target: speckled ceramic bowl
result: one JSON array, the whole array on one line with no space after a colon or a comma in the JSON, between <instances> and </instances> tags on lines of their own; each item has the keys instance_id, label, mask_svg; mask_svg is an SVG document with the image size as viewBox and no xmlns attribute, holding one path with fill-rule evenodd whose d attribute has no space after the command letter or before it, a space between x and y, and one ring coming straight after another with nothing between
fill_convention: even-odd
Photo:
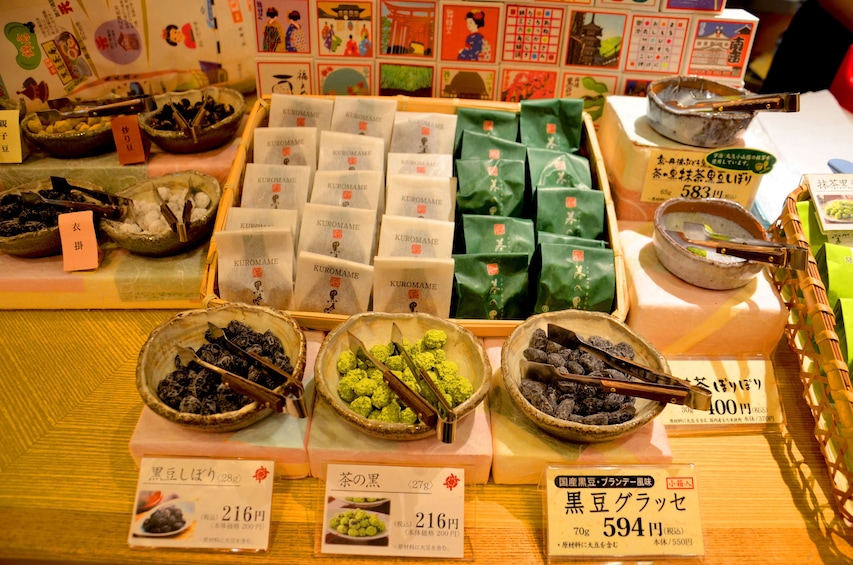
<instances>
[{"instance_id":1,"label":"speckled ceramic bowl","mask_svg":"<svg viewBox=\"0 0 853 565\"><path fill-rule=\"evenodd\" d=\"M187 428L208 432L222 432L242 429L270 415L272 411L254 402L243 406L240 410L210 415L182 413L166 405L157 395L158 383L174 370L178 346L197 349L206 342L204 336L208 321L223 327L233 320L241 321L256 331L262 333L270 330L278 337L291 361L294 377L301 381L304 370L306 355L306 338L296 322L284 313L270 308L238 304L229 304L215 308L183 311L154 329L140 351L136 373L137 388L146 406L163 418Z\"/></svg>"},{"instance_id":2,"label":"speckled ceramic bowl","mask_svg":"<svg viewBox=\"0 0 853 565\"><path fill-rule=\"evenodd\" d=\"M657 370L669 372L667 361L649 342L612 316L603 313L575 310L567 310L535 315L527 319L513 331L503 345L501 353L501 371L504 385L515 406L534 424L547 433L560 439L581 443L606 442L633 433L650 422L663 411L666 404L659 402L636 397L636 414L632 419L624 423L609 425L591 425L573 422L553 417L535 408L522 394L519 387L522 376L520 366L524 350L528 347L534 330L540 328L546 331L548 323L558 325L576 332L580 338L587 339L591 336L600 336L615 343L624 342L632 346L635 352L635 361Z\"/></svg>"},{"instance_id":3,"label":"speckled ceramic bowl","mask_svg":"<svg viewBox=\"0 0 853 565\"><path fill-rule=\"evenodd\" d=\"M221 146L229 142L239 130L246 107L245 101L241 93L233 89L217 87L209 87L204 89L155 95L157 110L139 115L139 125L144 135L162 149L168 152L185 154L207 151ZM232 114L208 127L202 128L194 140L190 134L181 130L175 131L155 128L151 119L160 113L170 100L176 104L185 98L192 104L201 100L208 95L212 96L217 103L230 104L234 110Z\"/></svg>"},{"instance_id":4,"label":"speckled ceramic bowl","mask_svg":"<svg viewBox=\"0 0 853 565\"><path fill-rule=\"evenodd\" d=\"M676 76L653 81L647 91L648 104L647 115L651 127L663 136L687 145L712 148L732 145L740 139L752 120L755 112L713 112L682 109L677 104L687 106L701 100L729 96L745 96L748 92L724 84L693 76Z\"/></svg>"},{"instance_id":5,"label":"speckled ceramic bowl","mask_svg":"<svg viewBox=\"0 0 853 565\"><path fill-rule=\"evenodd\" d=\"M100 228L118 245L136 254L154 257L174 255L195 247L209 238L212 233L222 191L219 182L212 176L195 171L186 171L149 179L118 193L135 201L157 202L155 192L156 188L164 186L173 189L182 189L192 186L192 192L204 192L211 199L205 215L191 222L187 227L188 241L181 242L177 233L173 231L157 234L145 232L133 233L122 228L123 222L133 222L134 218L129 215L124 221L101 219Z\"/></svg>"},{"instance_id":6,"label":"speckled ceramic bowl","mask_svg":"<svg viewBox=\"0 0 853 565\"><path fill-rule=\"evenodd\" d=\"M654 221L653 244L657 257L667 270L684 281L699 287L714 290L727 290L742 287L751 281L766 266L761 263L718 254L709 248L691 246L675 232L682 232L685 222L693 222L708 225L714 232L735 237L765 240L766 236L762 226L750 212L737 202L723 199L702 199L676 198L664 202L656 209ZM706 253L700 256L696 251Z\"/></svg>"},{"instance_id":7,"label":"speckled ceramic bowl","mask_svg":"<svg viewBox=\"0 0 853 565\"><path fill-rule=\"evenodd\" d=\"M21 123L21 129L26 140L53 157L69 159L86 157L101 154L115 150L115 144L109 118L92 118L102 124L93 128L82 131L72 130L61 133L50 133L42 127L47 124L41 121L42 126L37 125L40 120L38 114L32 113L24 118ZM74 121L86 121L86 118L73 118Z\"/></svg>"},{"instance_id":8,"label":"speckled ceramic bowl","mask_svg":"<svg viewBox=\"0 0 853 565\"><path fill-rule=\"evenodd\" d=\"M470 332L452 321L425 314L369 313L355 314L327 335L319 351L315 366L315 381L320 395L346 423L373 437L392 440L415 440L436 436L436 430L422 423L410 424L381 422L363 417L352 410L338 395L339 374L336 367L337 359L344 350L350 350L347 331L357 336L368 348L374 345L391 342L392 324L396 323L407 340L414 341L420 338L430 329L439 329L447 332L448 340L444 347L448 359L456 362L459 367L459 374L467 377L473 384L474 392L466 401L453 409L459 420L470 414L484 400L490 388L492 370L485 352L478 339Z\"/></svg>"},{"instance_id":9,"label":"speckled ceramic bowl","mask_svg":"<svg viewBox=\"0 0 853 565\"><path fill-rule=\"evenodd\" d=\"M0 251L13 255L26 258L35 258L52 256L60 254L62 250L59 229L56 225L33 232L29 232L7 237L0 236ZM0 200L7 194L18 194L28 191L38 191L50 189L52 185L50 179L43 179L1 191ZM102 191L103 188L88 181L73 179L68 179L71 184L82 187Z\"/></svg>"}]
</instances>

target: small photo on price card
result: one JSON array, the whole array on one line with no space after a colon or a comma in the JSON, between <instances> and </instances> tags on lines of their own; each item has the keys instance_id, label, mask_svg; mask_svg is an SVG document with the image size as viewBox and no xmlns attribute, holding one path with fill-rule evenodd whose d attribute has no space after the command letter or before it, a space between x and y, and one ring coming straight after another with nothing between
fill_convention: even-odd
<instances>
[{"instance_id":1,"label":"small photo on price card","mask_svg":"<svg viewBox=\"0 0 853 565\"><path fill-rule=\"evenodd\" d=\"M464 468L408 467L384 465L330 464L327 468L324 514L321 534L321 552L331 554L370 555L391 555L399 557L442 558L461 558L465 556L464 547L465 524L464 507L465 493Z\"/></svg>"}]
</instances>

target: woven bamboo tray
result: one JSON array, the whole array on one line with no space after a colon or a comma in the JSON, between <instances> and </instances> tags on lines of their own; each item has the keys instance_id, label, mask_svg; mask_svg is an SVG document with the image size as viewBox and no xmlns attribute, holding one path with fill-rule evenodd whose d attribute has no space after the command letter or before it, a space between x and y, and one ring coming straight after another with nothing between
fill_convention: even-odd
<instances>
[{"instance_id":1,"label":"woven bamboo tray","mask_svg":"<svg viewBox=\"0 0 853 565\"><path fill-rule=\"evenodd\" d=\"M848 450L853 439L853 394L848 367L841 354L838 337L834 329L836 323L832 308L828 303L826 289L820 277L814 256L810 252L807 270L798 271L782 268L775 270L774 282L789 310L789 317L785 332L790 347L797 354L801 369L800 376L804 389L804 397L812 413L815 423L814 434L819 444L833 484L833 493L841 515L848 524L853 524L853 454ZM782 213L770 229L775 240L808 247L796 205L811 198L806 186L800 186L787 197Z\"/></svg>"},{"instance_id":2,"label":"woven bamboo tray","mask_svg":"<svg viewBox=\"0 0 853 565\"><path fill-rule=\"evenodd\" d=\"M580 153L589 158L593 187L604 192L606 223L610 246L614 253L614 263L616 284L613 316L620 321L626 320L629 304L623 251L619 238L615 210L600 149L591 117L584 112ZM254 103L240 141L239 148L223 190L213 234L223 229L230 208L239 204L245 166L252 159L254 129L268 125L271 97L261 97ZM456 113L460 107L520 112L520 104L490 101L396 96L398 111L445 113ZM218 296L217 275L218 250L214 238L210 245L202 282L201 292L203 304L208 307L226 303ZM455 319L459 324L481 337L506 337L524 320L481 320ZM328 331L346 320L346 316L316 312L287 311L304 328ZM321 98L333 98L328 96L317 96ZM386 99L391 97L372 97Z\"/></svg>"}]
</instances>

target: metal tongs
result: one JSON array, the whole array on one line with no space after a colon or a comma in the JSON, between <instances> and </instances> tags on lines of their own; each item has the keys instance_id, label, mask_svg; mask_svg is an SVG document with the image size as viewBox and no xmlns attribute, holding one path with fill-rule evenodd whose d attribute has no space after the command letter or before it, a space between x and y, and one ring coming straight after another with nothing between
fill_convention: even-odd
<instances>
[{"instance_id":1,"label":"metal tongs","mask_svg":"<svg viewBox=\"0 0 853 565\"><path fill-rule=\"evenodd\" d=\"M424 369L416 366L410 354L403 346L403 335L396 323L392 323L392 343L397 353L401 356L413 375L426 385L439 402L435 407L438 419L436 426L438 438L445 443L453 443L456 434L457 414L453 411L452 407L433 380Z\"/></svg>"},{"instance_id":2,"label":"metal tongs","mask_svg":"<svg viewBox=\"0 0 853 565\"><path fill-rule=\"evenodd\" d=\"M698 410L709 411L711 406L711 391L703 387L690 384L683 380L632 361L606 352L587 343L570 330L553 324L547 324L547 338L562 346L583 351L596 357L612 368L639 379L643 382L621 380L563 373L558 372L556 368L549 364L534 362L522 359L520 363L523 377L542 382L553 383L562 380L595 385L607 392L649 399L667 403L684 405Z\"/></svg>"},{"instance_id":3,"label":"metal tongs","mask_svg":"<svg viewBox=\"0 0 853 565\"><path fill-rule=\"evenodd\" d=\"M193 205L191 198L186 197L182 209L180 219L175 213L168 204L161 196L157 187L155 186L154 191L156 198L160 204L160 210L171 230L179 235L179 242L188 242L187 226L191 221L191 214Z\"/></svg>"},{"instance_id":4,"label":"metal tongs","mask_svg":"<svg viewBox=\"0 0 853 565\"><path fill-rule=\"evenodd\" d=\"M59 98L46 101L50 109L35 112L37 115L53 121L61 119L80 117L94 117L136 114L150 111L156 109L156 103L153 97L146 95L129 97L98 99L92 99L75 101L68 98Z\"/></svg>"},{"instance_id":5,"label":"metal tongs","mask_svg":"<svg viewBox=\"0 0 853 565\"><path fill-rule=\"evenodd\" d=\"M374 366L382 372L383 379L389 387L402 401L407 407L411 408L423 423L431 427L436 427L438 438L445 443L451 443L455 430L448 431L444 425L440 425L438 410L418 393L412 389L400 379L384 364L375 357L358 337L348 330L347 334L350 349L358 354L364 355Z\"/></svg>"},{"instance_id":6,"label":"metal tongs","mask_svg":"<svg viewBox=\"0 0 853 565\"><path fill-rule=\"evenodd\" d=\"M252 398L267 408L279 412L283 412L284 396L265 387L215 365L205 361L192 349L188 347L178 347L178 357L182 364L195 363L204 368L219 375L222 379L223 383L236 392Z\"/></svg>"},{"instance_id":7,"label":"metal tongs","mask_svg":"<svg viewBox=\"0 0 853 565\"><path fill-rule=\"evenodd\" d=\"M104 217L115 220L119 219L132 209L132 201L127 198L88 188L72 185L64 177L50 176L51 184L54 191L67 195L70 198L64 199L47 198L38 191L26 191L21 193L22 200L28 204L36 204L41 203L76 211L89 210ZM78 192L95 200L97 202L72 200L70 197L72 192Z\"/></svg>"},{"instance_id":8,"label":"metal tongs","mask_svg":"<svg viewBox=\"0 0 853 565\"><path fill-rule=\"evenodd\" d=\"M681 110L712 112L743 112L766 111L799 112L799 93L780 93L780 94L756 95L733 97L718 97L706 99L699 99L688 104L683 103L676 100L668 100L667 104Z\"/></svg>"},{"instance_id":9,"label":"metal tongs","mask_svg":"<svg viewBox=\"0 0 853 565\"><path fill-rule=\"evenodd\" d=\"M257 362L265 370L273 373L285 379L283 387L284 395L276 393L262 386L265 396L274 395L284 402L288 414L298 418L305 418L308 414L303 383L262 356L242 348L229 339L223 329L208 321L208 328L210 336L216 343L223 345L232 353L250 362ZM253 398L257 399L256 396L244 393ZM279 407L278 412L284 411Z\"/></svg>"},{"instance_id":10,"label":"metal tongs","mask_svg":"<svg viewBox=\"0 0 853 565\"><path fill-rule=\"evenodd\" d=\"M689 244L712 248L721 254L798 270L802 270L806 268L808 261L808 248L771 241L733 237L717 233L704 224L692 222L684 222L683 232L673 232Z\"/></svg>"}]
</instances>

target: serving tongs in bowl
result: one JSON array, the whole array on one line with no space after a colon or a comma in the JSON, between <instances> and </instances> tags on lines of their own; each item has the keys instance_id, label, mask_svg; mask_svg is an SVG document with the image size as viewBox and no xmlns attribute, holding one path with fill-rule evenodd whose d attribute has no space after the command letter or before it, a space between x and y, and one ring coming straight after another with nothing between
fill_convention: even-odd
<instances>
[{"instance_id":1,"label":"serving tongs in bowl","mask_svg":"<svg viewBox=\"0 0 853 565\"><path fill-rule=\"evenodd\" d=\"M71 211L81 211L90 210L99 215L114 220L120 219L132 210L132 200L116 195L93 189L70 184L67 179L51 175L50 179L53 190L67 196L67 198L47 198L38 191L26 191L21 193L21 199L27 204L46 204ZM75 191L94 200L74 200L70 198Z\"/></svg>"},{"instance_id":2,"label":"serving tongs in bowl","mask_svg":"<svg viewBox=\"0 0 853 565\"><path fill-rule=\"evenodd\" d=\"M704 224L695 222L684 222L683 232L673 231L669 232L679 237L689 244L710 248L721 254L797 270L803 270L807 267L809 248L772 241L735 237L717 233Z\"/></svg>"},{"instance_id":3,"label":"serving tongs in bowl","mask_svg":"<svg viewBox=\"0 0 853 565\"><path fill-rule=\"evenodd\" d=\"M392 323L392 343L396 351L402 358L414 376L424 384L437 399L437 405L435 405L438 421L436 425L438 438L445 443L453 443L456 433L457 415L453 410L451 405L433 380L423 368L417 367L409 352L403 347L403 335L397 323Z\"/></svg>"},{"instance_id":4,"label":"serving tongs in bowl","mask_svg":"<svg viewBox=\"0 0 853 565\"><path fill-rule=\"evenodd\" d=\"M180 217L174 212L165 200L161 196L157 187L154 187L155 197L159 203L160 210L171 230L179 235L179 242L187 242L189 238L187 230L187 226L191 221L191 216L193 205L193 201L189 196L192 186L188 190L188 195L185 199L180 213Z\"/></svg>"},{"instance_id":5,"label":"serving tongs in bowl","mask_svg":"<svg viewBox=\"0 0 853 565\"><path fill-rule=\"evenodd\" d=\"M215 343L222 345L233 354L238 356L249 362L257 362L263 370L273 373L283 378L285 382L283 386L284 394L280 394L255 383L248 381L257 387L263 388L263 399L240 390L244 394L262 402L274 395L278 400L278 412L283 412L282 403L289 415L299 418L305 418L308 414L303 383L284 370L260 355L241 347L228 338L224 330L211 322L208 322L208 329L210 337Z\"/></svg>"},{"instance_id":6,"label":"serving tongs in bowl","mask_svg":"<svg viewBox=\"0 0 853 565\"><path fill-rule=\"evenodd\" d=\"M750 95L735 97L717 97L705 99L693 99L686 103L675 99L667 100L666 104L674 108L681 110L705 112L743 112L766 111L799 112L799 93L781 93L779 94L757 95Z\"/></svg>"},{"instance_id":7,"label":"serving tongs in bowl","mask_svg":"<svg viewBox=\"0 0 853 565\"><path fill-rule=\"evenodd\" d=\"M95 117L137 114L157 109L154 97L147 95L129 97L81 100L77 101L65 97L53 99L47 101L49 109L34 112L40 117L52 121L63 119L82 117Z\"/></svg>"},{"instance_id":8,"label":"serving tongs in bowl","mask_svg":"<svg viewBox=\"0 0 853 565\"><path fill-rule=\"evenodd\" d=\"M178 358L182 364L187 365L194 363L220 376L224 384L236 392L251 398L267 408L279 412L283 412L285 401L284 396L252 381L204 360L190 347L178 347Z\"/></svg>"},{"instance_id":9,"label":"serving tongs in bowl","mask_svg":"<svg viewBox=\"0 0 853 565\"><path fill-rule=\"evenodd\" d=\"M407 385L398 377L383 363L376 358L356 335L347 330L347 335L350 349L368 359L376 368L380 370L384 381L406 406L413 410L420 420L428 426L436 428L437 437L444 443L451 443L455 435L455 420L451 422L442 419L437 408L418 393Z\"/></svg>"},{"instance_id":10,"label":"serving tongs in bowl","mask_svg":"<svg viewBox=\"0 0 853 565\"><path fill-rule=\"evenodd\" d=\"M606 392L644 398L666 403L684 405L698 410L709 411L711 406L711 392L704 387L693 385L683 380L597 348L583 340L573 331L554 324L547 324L547 338L561 346L586 352L601 360L607 365L640 380L634 381L562 373L550 364L534 362L524 359L520 361L521 373L523 377L542 382L558 384L562 380L598 386Z\"/></svg>"}]
</instances>

